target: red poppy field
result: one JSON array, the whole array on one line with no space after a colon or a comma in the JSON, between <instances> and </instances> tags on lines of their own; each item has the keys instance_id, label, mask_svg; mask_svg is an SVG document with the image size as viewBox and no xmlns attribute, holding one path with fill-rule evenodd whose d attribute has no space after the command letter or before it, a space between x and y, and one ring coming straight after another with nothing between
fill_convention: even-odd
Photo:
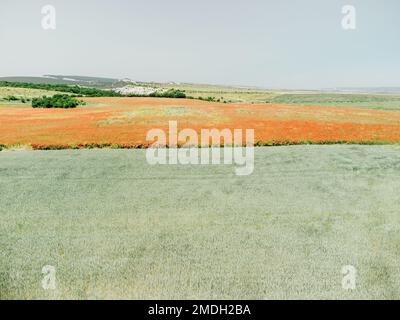
<instances>
[{"instance_id":1,"label":"red poppy field","mask_svg":"<svg viewBox=\"0 0 400 320\"><path fill-rule=\"evenodd\" d=\"M152 143L146 140L146 135L149 130L156 128L168 130L168 121L177 121L179 129L192 128L199 132L203 129L255 129L255 142L260 145L277 145L311 143L319 144L346 143L361 143L365 144L394 143L400 142L400 112L351 108L260 104L230 104L206 102L197 100L145 98L82 98L88 105L74 109L33 109L29 106L14 105L0 105L0 144L6 147L20 145L40 149L76 148L114 146L130 148L145 147Z\"/></svg>"}]
</instances>

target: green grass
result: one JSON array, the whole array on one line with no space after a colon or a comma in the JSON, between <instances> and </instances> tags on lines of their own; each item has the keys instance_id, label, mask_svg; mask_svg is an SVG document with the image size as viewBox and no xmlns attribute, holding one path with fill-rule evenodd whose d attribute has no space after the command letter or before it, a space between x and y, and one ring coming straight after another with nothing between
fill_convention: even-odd
<instances>
[{"instance_id":1,"label":"green grass","mask_svg":"<svg viewBox=\"0 0 400 320\"><path fill-rule=\"evenodd\" d=\"M236 177L232 166L147 166L144 150L4 151L0 153L0 299L43 299L52 298L93 299L116 298L161 299L198 299L345 298L400 299L400 195L400 148L396 146L344 146L303 146L256 148L255 172L249 177ZM352 264L358 269L357 289L351 293L341 288L341 267ZM46 291L41 288L42 268L45 264L57 267L57 291Z\"/></svg>"},{"instance_id":2,"label":"green grass","mask_svg":"<svg viewBox=\"0 0 400 320\"><path fill-rule=\"evenodd\" d=\"M162 84L155 84L152 86L156 86L184 90L187 95L197 98L200 97L207 99L209 97L223 101L238 103L264 103L287 104L306 106L328 106L362 108L382 110L400 110L400 94L357 93L322 92L318 91L292 91L268 90L253 88L205 85L193 84L172 84L168 85Z\"/></svg>"},{"instance_id":3,"label":"green grass","mask_svg":"<svg viewBox=\"0 0 400 320\"><path fill-rule=\"evenodd\" d=\"M265 101L269 103L284 104L325 106L340 107L353 107L382 110L393 110L400 111L400 95L388 94L353 94L331 93L287 93L285 94L280 94Z\"/></svg>"},{"instance_id":4,"label":"green grass","mask_svg":"<svg viewBox=\"0 0 400 320\"><path fill-rule=\"evenodd\" d=\"M400 111L400 94L356 93L339 93L312 91L289 91L269 90L253 88L209 85L193 84L179 84L139 83L140 86L147 86L171 90L181 90L176 92L171 91L159 95L162 96L176 96L183 97L182 92L188 97L205 100L210 99L217 101L231 103L260 103L287 104L305 106L343 107L362 108L381 110L391 110ZM56 94L56 91L41 90L47 84L39 83L3 83L9 87L0 87L0 104L22 104L22 101L6 101L7 97L14 96L18 98L30 99L43 96L43 95L52 96ZM104 91L97 89L92 89L82 88L82 94L90 96L103 96L114 95L108 91ZM48 84L48 88L61 91L66 90L77 90L77 94L79 89L61 85ZM40 89L31 89L29 86L36 87ZM18 85L23 87L27 88L18 88Z\"/></svg>"},{"instance_id":5,"label":"green grass","mask_svg":"<svg viewBox=\"0 0 400 320\"><path fill-rule=\"evenodd\" d=\"M32 102L28 101L34 98L38 98L44 96L53 96L59 92L51 91L34 89L24 88L4 87L0 87L0 105L28 105ZM8 101L8 97L13 96L19 99L16 101ZM20 100L24 99L26 102L25 104Z\"/></svg>"},{"instance_id":6,"label":"green grass","mask_svg":"<svg viewBox=\"0 0 400 320\"><path fill-rule=\"evenodd\" d=\"M221 86L203 85L196 85L182 84L180 85L173 84L169 85L159 85L184 90L188 96L207 98L210 97L224 101L239 103L266 103L287 104L300 105L304 106L308 105L327 106L352 107L356 107L372 109L393 110L400 110L400 94L394 94L357 93L340 93L309 91L289 91L267 90L252 88L242 88Z\"/></svg>"},{"instance_id":7,"label":"green grass","mask_svg":"<svg viewBox=\"0 0 400 320\"><path fill-rule=\"evenodd\" d=\"M196 99L200 97L204 99L211 97L222 102L245 103L265 103L265 101L274 97L278 94L278 92L269 90L256 89L252 88L242 88L226 86L207 85L195 84L151 84L152 87L156 87L168 89L172 89L172 88L185 91L186 95L190 97L196 98Z\"/></svg>"}]
</instances>

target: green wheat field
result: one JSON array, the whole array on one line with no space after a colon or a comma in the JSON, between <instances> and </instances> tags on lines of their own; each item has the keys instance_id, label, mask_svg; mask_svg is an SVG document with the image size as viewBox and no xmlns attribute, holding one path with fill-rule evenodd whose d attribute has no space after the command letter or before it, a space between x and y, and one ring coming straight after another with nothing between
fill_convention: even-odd
<instances>
[{"instance_id":1,"label":"green wheat field","mask_svg":"<svg viewBox=\"0 0 400 320\"><path fill-rule=\"evenodd\" d=\"M144 150L0 151L0 299L298 299L400 299L400 146L336 146L302 146L257 148L255 155L255 172L247 177L236 177L233 166L148 166ZM342 288L342 268L345 264L357 268L356 289L347 291ZM56 267L56 290L42 289L42 268L45 264Z\"/></svg>"}]
</instances>

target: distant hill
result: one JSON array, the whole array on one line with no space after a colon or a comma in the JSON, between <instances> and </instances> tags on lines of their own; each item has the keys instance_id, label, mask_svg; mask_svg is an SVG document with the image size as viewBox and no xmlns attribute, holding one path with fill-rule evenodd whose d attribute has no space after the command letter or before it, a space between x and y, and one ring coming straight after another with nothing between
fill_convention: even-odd
<instances>
[{"instance_id":1,"label":"distant hill","mask_svg":"<svg viewBox=\"0 0 400 320\"><path fill-rule=\"evenodd\" d=\"M45 78L50 79L63 81L84 83L96 85L101 84L106 84L111 85L119 81L118 79L110 78L91 77L87 76L64 75L63 75L44 75Z\"/></svg>"},{"instance_id":2,"label":"distant hill","mask_svg":"<svg viewBox=\"0 0 400 320\"><path fill-rule=\"evenodd\" d=\"M104 88L110 88L121 85L121 81L119 79L107 78L91 77L83 76L61 75L45 75L41 77L17 76L19 77L0 77L0 81L19 82L23 82L39 84L56 84L75 85L87 87Z\"/></svg>"},{"instance_id":3,"label":"distant hill","mask_svg":"<svg viewBox=\"0 0 400 320\"><path fill-rule=\"evenodd\" d=\"M166 87L175 87L185 89L189 89L193 87L202 89L207 88L211 91L226 89L252 90L265 91L304 91L300 89L296 90L287 90L283 89L277 90L238 86L211 85L203 84L175 83L167 83L145 82L136 81L126 78L122 79L84 76L74 75L52 75L51 74L40 77L21 76L15 77L0 77L0 81L19 82L23 82L41 84L53 84L76 85L84 87L90 87L102 89L110 89L121 88L127 85L133 85L146 86L146 85ZM325 88L305 91L326 93L326 92L335 93L372 93L400 94L400 87L337 87L335 88Z\"/></svg>"},{"instance_id":4,"label":"distant hill","mask_svg":"<svg viewBox=\"0 0 400 320\"><path fill-rule=\"evenodd\" d=\"M349 93L391 93L395 94L396 93L400 93L400 87L337 87L339 88L327 89L321 90L324 91L338 92Z\"/></svg>"},{"instance_id":5,"label":"distant hill","mask_svg":"<svg viewBox=\"0 0 400 320\"><path fill-rule=\"evenodd\" d=\"M46 84L70 84L70 82L61 80L62 79L55 79L44 77L31 77L21 76L19 77L0 77L0 81L19 82L33 83Z\"/></svg>"}]
</instances>

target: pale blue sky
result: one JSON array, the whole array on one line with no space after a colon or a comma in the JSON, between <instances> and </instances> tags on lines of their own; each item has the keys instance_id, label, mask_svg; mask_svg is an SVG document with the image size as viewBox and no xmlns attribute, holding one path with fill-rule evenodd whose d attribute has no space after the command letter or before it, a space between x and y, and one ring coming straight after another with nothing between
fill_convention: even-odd
<instances>
[{"instance_id":1,"label":"pale blue sky","mask_svg":"<svg viewBox=\"0 0 400 320\"><path fill-rule=\"evenodd\" d=\"M204 0L148 0L144 1L130 0L0 0L0 76L23 75L65 74L129 78L146 81L172 81L226 84L289 88L321 88L343 86L400 86L400 1L394 0ZM47 4L53 4L57 11L57 30L45 32L41 27L41 7ZM357 10L357 30L344 32L341 25L341 7L347 4L354 5Z\"/></svg>"}]
</instances>

